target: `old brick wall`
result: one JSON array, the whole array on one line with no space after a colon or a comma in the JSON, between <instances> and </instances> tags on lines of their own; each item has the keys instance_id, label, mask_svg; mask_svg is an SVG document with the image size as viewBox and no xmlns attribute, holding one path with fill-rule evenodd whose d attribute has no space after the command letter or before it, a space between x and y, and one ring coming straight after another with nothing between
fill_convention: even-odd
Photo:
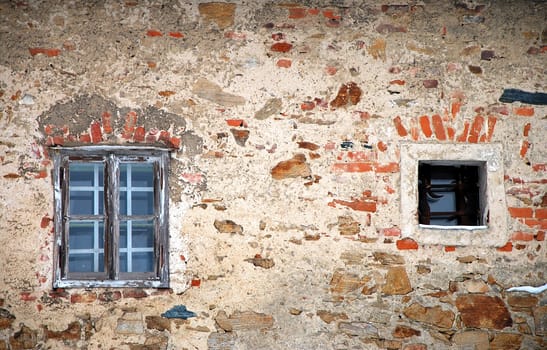
<instances>
[{"instance_id":1,"label":"old brick wall","mask_svg":"<svg viewBox=\"0 0 547 350\"><path fill-rule=\"evenodd\" d=\"M547 293L507 292L509 287L546 284L547 174L547 109L544 104L498 101L505 89L546 92L547 5L541 1L417 1L173 2L127 0L90 3L55 1L0 1L0 299L0 349L402 349L539 349L547 347ZM52 289L53 231L53 193L49 147L92 144L161 144L174 148L170 178L170 241L171 289ZM401 234L401 212L417 208L401 208L400 148L402 142L438 144L502 144L507 228L507 241L493 246L427 245ZM185 320L160 317L175 305L184 305L197 316Z\"/></svg>"}]
</instances>

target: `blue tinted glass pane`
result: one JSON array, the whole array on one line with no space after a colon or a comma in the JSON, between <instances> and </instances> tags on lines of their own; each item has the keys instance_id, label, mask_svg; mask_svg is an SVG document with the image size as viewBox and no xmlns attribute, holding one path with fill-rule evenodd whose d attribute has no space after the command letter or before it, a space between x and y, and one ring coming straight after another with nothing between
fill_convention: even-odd
<instances>
[{"instance_id":1,"label":"blue tinted glass pane","mask_svg":"<svg viewBox=\"0 0 547 350\"><path fill-rule=\"evenodd\" d=\"M131 192L131 211L132 211L131 215L150 215L154 214L154 192L139 192L133 191L135 192Z\"/></svg>"},{"instance_id":2,"label":"blue tinted glass pane","mask_svg":"<svg viewBox=\"0 0 547 350\"><path fill-rule=\"evenodd\" d=\"M154 220L125 220L120 222L120 237L119 242L120 250L119 255L121 272L149 272L153 271L154 253Z\"/></svg>"},{"instance_id":3,"label":"blue tinted glass pane","mask_svg":"<svg viewBox=\"0 0 547 350\"><path fill-rule=\"evenodd\" d=\"M69 163L69 215L102 215L104 210L104 194L103 190L104 176L104 167L102 163Z\"/></svg>"},{"instance_id":4,"label":"blue tinted glass pane","mask_svg":"<svg viewBox=\"0 0 547 350\"><path fill-rule=\"evenodd\" d=\"M120 166L120 187L126 187L128 182L127 181L127 177L128 171L127 173L128 164L126 163L121 163Z\"/></svg>"},{"instance_id":5,"label":"blue tinted glass pane","mask_svg":"<svg viewBox=\"0 0 547 350\"><path fill-rule=\"evenodd\" d=\"M68 247L69 265L69 272L100 272L104 271L104 223L101 221L71 221L69 224L69 243Z\"/></svg>"},{"instance_id":6,"label":"blue tinted glass pane","mask_svg":"<svg viewBox=\"0 0 547 350\"><path fill-rule=\"evenodd\" d=\"M103 178L104 167L103 163L69 163L69 183L73 186L95 186L102 185L104 181Z\"/></svg>"},{"instance_id":7,"label":"blue tinted glass pane","mask_svg":"<svg viewBox=\"0 0 547 350\"><path fill-rule=\"evenodd\" d=\"M95 197L93 191L79 191L71 189L69 199L70 206L69 209L69 214L74 215L93 215L94 213L95 205L94 201Z\"/></svg>"},{"instance_id":8,"label":"blue tinted glass pane","mask_svg":"<svg viewBox=\"0 0 547 350\"><path fill-rule=\"evenodd\" d=\"M82 253L84 254L69 255L69 272L94 272L94 257L92 253Z\"/></svg>"},{"instance_id":9,"label":"blue tinted glass pane","mask_svg":"<svg viewBox=\"0 0 547 350\"><path fill-rule=\"evenodd\" d=\"M150 221L134 221L132 225L132 246L140 248L154 248L154 223L151 219Z\"/></svg>"},{"instance_id":10,"label":"blue tinted glass pane","mask_svg":"<svg viewBox=\"0 0 547 350\"><path fill-rule=\"evenodd\" d=\"M120 252L119 258L120 260L120 272L128 272L128 268L127 253Z\"/></svg>"},{"instance_id":11,"label":"blue tinted glass pane","mask_svg":"<svg viewBox=\"0 0 547 350\"><path fill-rule=\"evenodd\" d=\"M154 185L154 167L152 163L132 163L131 166L131 187L147 187L152 188Z\"/></svg>"},{"instance_id":12,"label":"blue tinted glass pane","mask_svg":"<svg viewBox=\"0 0 547 350\"><path fill-rule=\"evenodd\" d=\"M128 222L124 220L125 221L120 221L119 232L119 247L122 248L127 248L128 244Z\"/></svg>"},{"instance_id":13,"label":"blue tinted glass pane","mask_svg":"<svg viewBox=\"0 0 547 350\"><path fill-rule=\"evenodd\" d=\"M133 272L153 272L154 270L153 262L154 262L153 256L153 252L135 252L132 256L132 262Z\"/></svg>"},{"instance_id":14,"label":"blue tinted glass pane","mask_svg":"<svg viewBox=\"0 0 547 350\"><path fill-rule=\"evenodd\" d=\"M128 195L127 191L125 189L121 189L120 192L119 210L121 215L127 215L128 213L128 203L127 199Z\"/></svg>"}]
</instances>

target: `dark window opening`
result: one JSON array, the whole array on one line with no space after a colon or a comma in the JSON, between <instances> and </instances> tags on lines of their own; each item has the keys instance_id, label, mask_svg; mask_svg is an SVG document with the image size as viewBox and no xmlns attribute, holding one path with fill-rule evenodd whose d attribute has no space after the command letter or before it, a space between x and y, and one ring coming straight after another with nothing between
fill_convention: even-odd
<instances>
[{"instance_id":1,"label":"dark window opening","mask_svg":"<svg viewBox=\"0 0 547 350\"><path fill-rule=\"evenodd\" d=\"M478 226L485 225L487 221L485 214L486 192L485 169L485 162L474 162L420 161L418 167L418 184L419 198L418 203L419 223L426 225L455 226Z\"/></svg>"}]
</instances>

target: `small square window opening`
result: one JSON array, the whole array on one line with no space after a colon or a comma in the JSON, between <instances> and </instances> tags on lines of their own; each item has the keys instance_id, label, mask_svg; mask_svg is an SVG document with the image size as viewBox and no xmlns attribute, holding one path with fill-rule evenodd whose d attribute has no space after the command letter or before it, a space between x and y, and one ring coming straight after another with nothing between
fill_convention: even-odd
<instances>
[{"instance_id":1,"label":"small square window opening","mask_svg":"<svg viewBox=\"0 0 547 350\"><path fill-rule=\"evenodd\" d=\"M149 148L103 147L64 148L53 148L55 204L55 272L54 287L168 287L168 222L168 195L167 191L168 151L163 149Z\"/></svg>"},{"instance_id":2,"label":"small square window opening","mask_svg":"<svg viewBox=\"0 0 547 350\"><path fill-rule=\"evenodd\" d=\"M486 202L485 162L437 161L419 161L418 170L418 203L419 223L425 225L454 226L482 226L487 224L488 216L485 209Z\"/></svg>"},{"instance_id":3,"label":"small square window opening","mask_svg":"<svg viewBox=\"0 0 547 350\"><path fill-rule=\"evenodd\" d=\"M504 183L503 154L502 144L494 143L484 144L420 143L400 142L401 194L400 208L402 237L409 237L420 243L459 246L502 246L507 243L510 234L507 229L508 222Z\"/></svg>"}]
</instances>

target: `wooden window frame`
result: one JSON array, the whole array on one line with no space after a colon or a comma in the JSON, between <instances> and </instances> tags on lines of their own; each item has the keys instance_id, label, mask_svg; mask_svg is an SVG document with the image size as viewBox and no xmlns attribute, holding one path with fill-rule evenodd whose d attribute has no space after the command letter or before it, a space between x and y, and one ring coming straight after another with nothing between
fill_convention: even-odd
<instances>
[{"instance_id":1,"label":"wooden window frame","mask_svg":"<svg viewBox=\"0 0 547 350\"><path fill-rule=\"evenodd\" d=\"M54 220L55 234L54 257L54 288L126 287L169 288L169 273L168 224L169 212L168 193L169 149L152 147L112 146L86 146L84 147L55 147L50 150L54 164L54 199L55 211ZM90 215L89 220L104 219L104 262L105 272L68 272L68 227L69 219L68 212L69 200L68 167L71 162L89 163L98 162L104 163L104 216ZM154 167L154 213L150 215L121 215L119 209L120 178L120 162L133 162L152 163ZM120 272L119 249L120 222L124 220L133 221L141 219L154 221L154 272ZM88 219L80 215L79 220Z\"/></svg>"}]
</instances>

